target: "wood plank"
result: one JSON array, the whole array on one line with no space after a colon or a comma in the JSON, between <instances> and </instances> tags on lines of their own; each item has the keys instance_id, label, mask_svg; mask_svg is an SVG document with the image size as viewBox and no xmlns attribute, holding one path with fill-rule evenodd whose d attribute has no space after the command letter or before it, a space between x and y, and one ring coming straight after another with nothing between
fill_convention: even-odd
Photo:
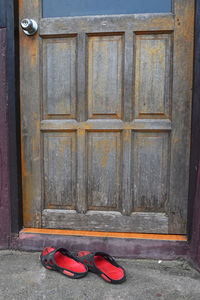
<instances>
[{"instance_id":1,"label":"wood plank","mask_svg":"<svg viewBox=\"0 0 200 300\"><path fill-rule=\"evenodd\" d=\"M134 59L135 51L135 34L131 31L126 31L124 37L124 62L125 60L124 67L124 86L123 97L124 121L128 122L132 121L133 117L133 100L134 102L133 95L133 79L135 75L135 63Z\"/></svg>"},{"instance_id":2,"label":"wood plank","mask_svg":"<svg viewBox=\"0 0 200 300\"><path fill-rule=\"evenodd\" d=\"M76 105L77 105L78 111L77 120L83 122L87 118L86 115L86 53L86 37L85 33L81 32L78 31L77 44L77 64L76 68L77 72L77 93L78 97Z\"/></svg>"},{"instance_id":3,"label":"wood plank","mask_svg":"<svg viewBox=\"0 0 200 300\"><path fill-rule=\"evenodd\" d=\"M26 36L21 29L20 31L20 79L21 113L21 140L22 162L23 199L23 213L24 225L27 226L41 227L41 210L42 206L41 195L41 163L40 134L40 81L39 70L40 62L38 33L32 37ZM29 0L25 0L21 5L19 19L29 16L31 11L31 17L38 22L40 15L40 0L33 1Z\"/></svg>"},{"instance_id":4,"label":"wood plank","mask_svg":"<svg viewBox=\"0 0 200 300\"><path fill-rule=\"evenodd\" d=\"M168 208L169 213L169 233L176 233L185 234L187 229L186 226L187 215L188 197L189 166L190 148L191 120L192 88L193 66L193 51L194 17L194 0L192 0L185 2L181 0L175 0L175 12L176 16L173 49L173 90L172 97L173 101L172 118L171 149L170 178L170 200Z\"/></svg>"},{"instance_id":5,"label":"wood plank","mask_svg":"<svg viewBox=\"0 0 200 300\"><path fill-rule=\"evenodd\" d=\"M144 234L140 233L112 232L105 232L93 231L89 231L77 230L79 231L71 230L50 229L49 229L27 228L25 228L19 233L32 234L45 234L56 235L77 236L83 236L104 237L109 237L120 238L137 239L154 240L183 241L187 241L187 237L184 235L177 235L157 234Z\"/></svg>"},{"instance_id":6,"label":"wood plank","mask_svg":"<svg viewBox=\"0 0 200 300\"><path fill-rule=\"evenodd\" d=\"M131 129L137 131L149 131L153 130L162 131L170 131L172 127L171 126L171 121L163 119L162 120L156 119L141 119L135 120L131 122L124 122L120 120L101 120L103 119L93 120L92 119L85 122L78 122L75 120L45 120L41 121L41 131L51 131L76 130L80 129L89 130L126 130Z\"/></svg>"},{"instance_id":7,"label":"wood plank","mask_svg":"<svg viewBox=\"0 0 200 300\"><path fill-rule=\"evenodd\" d=\"M40 20L39 29L39 33L41 36L54 35L58 35L73 34L77 32L93 33L110 32L125 32L126 30L139 32L144 31L169 31L173 30L174 26L174 15L170 13L162 13L158 14L142 14L107 16L96 16L78 17L48 18L44 18Z\"/></svg>"},{"instance_id":8,"label":"wood plank","mask_svg":"<svg viewBox=\"0 0 200 300\"><path fill-rule=\"evenodd\" d=\"M123 170L122 181L122 199L121 204L122 208L121 210L123 215L130 215L133 210L133 199L131 189L132 174L131 170L132 152L132 130L128 129L130 130L124 130L123 133L123 159L122 164L123 162L123 167L122 172Z\"/></svg>"},{"instance_id":9,"label":"wood plank","mask_svg":"<svg viewBox=\"0 0 200 300\"><path fill-rule=\"evenodd\" d=\"M133 213L129 216L125 216L118 212L98 211L89 211L85 214L78 213L74 210L67 210L45 209L42 213L42 226L48 228L55 228L70 229L79 230L80 228L83 230L88 230L107 231L109 230L115 232L128 232L133 231L145 233L168 233L168 217L163 213Z\"/></svg>"},{"instance_id":10,"label":"wood plank","mask_svg":"<svg viewBox=\"0 0 200 300\"><path fill-rule=\"evenodd\" d=\"M76 211L79 213L84 213L88 210L87 209L86 180L86 137L87 139L85 130L81 129L78 129L77 134L77 194L76 207ZM67 221L66 225L69 222Z\"/></svg>"}]
</instances>

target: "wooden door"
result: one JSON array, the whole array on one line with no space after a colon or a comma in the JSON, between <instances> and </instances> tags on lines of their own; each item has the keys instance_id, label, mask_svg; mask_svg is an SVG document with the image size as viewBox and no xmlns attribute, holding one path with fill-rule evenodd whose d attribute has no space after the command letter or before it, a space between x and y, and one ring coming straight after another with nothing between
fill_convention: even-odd
<instances>
[{"instance_id":1,"label":"wooden door","mask_svg":"<svg viewBox=\"0 0 200 300\"><path fill-rule=\"evenodd\" d=\"M189 166L192 86L193 40L193 26L194 0L173 0L173 12L163 13L52 18L41 18L41 0L20 0L20 20L24 17L33 18L38 22L39 28L38 33L33 36L26 36L20 29L20 85L23 195L24 227L29 227L126 232L136 232L186 234Z\"/></svg>"}]
</instances>

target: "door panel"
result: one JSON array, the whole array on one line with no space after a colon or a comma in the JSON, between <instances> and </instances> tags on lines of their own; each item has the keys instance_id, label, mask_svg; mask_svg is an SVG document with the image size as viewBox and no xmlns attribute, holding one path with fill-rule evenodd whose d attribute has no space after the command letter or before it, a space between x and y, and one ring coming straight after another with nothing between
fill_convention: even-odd
<instances>
[{"instance_id":1,"label":"door panel","mask_svg":"<svg viewBox=\"0 0 200 300\"><path fill-rule=\"evenodd\" d=\"M88 118L121 118L122 108L122 94L123 74L122 70L123 66L123 56L124 43L122 35L118 36L104 36L88 36L88 66L87 64L88 70Z\"/></svg>"},{"instance_id":2,"label":"door panel","mask_svg":"<svg viewBox=\"0 0 200 300\"><path fill-rule=\"evenodd\" d=\"M133 189L134 193L134 210L136 211L165 212L168 199L168 182L169 150L169 134L167 133L138 132L134 133L133 142L135 146L133 146L134 151L133 156L133 179L134 185Z\"/></svg>"},{"instance_id":3,"label":"door panel","mask_svg":"<svg viewBox=\"0 0 200 300\"><path fill-rule=\"evenodd\" d=\"M193 41L193 23L194 1L175 0L173 13L81 17L41 18L41 1L36 0L34 6L30 0L22 1L20 3L20 17L31 17L39 22L39 32L34 36L29 38L20 31L21 82L22 156L23 179L24 227L60 228L82 230L186 234L190 135Z\"/></svg>"},{"instance_id":4,"label":"door panel","mask_svg":"<svg viewBox=\"0 0 200 300\"><path fill-rule=\"evenodd\" d=\"M62 208L75 209L76 189L76 136L75 132L53 133L44 133L44 186L45 196L44 194L45 203L45 207L50 208Z\"/></svg>"},{"instance_id":5,"label":"door panel","mask_svg":"<svg viewBox=\"0 0 200 300\"><path fill-rule=\"evenodd\" d=\"M43 102L44 118L75 118L76 110L76 37L70 37L66 38L50 38L44 39L43 48L43 65L45 66L43 69Z\"/></svg>"},{"instance_id":6,"label":"door panel","mask_svg":"<svg viewBox=\"0 0 200 300\"><path fill-rule=\"evenodd\" d=\"M171 86L172 81L171 64L172 60L171 58L172 52L171 45L172 33L164 34L155 33L153 34L146 34L136 35L136 54L135 58L136 64L135 95L135 118L170 118Z\"/></svg>"},{"instance_id":7,"label":"door panel","mask_svg":"<svg viewBox=\"0 0 200 300\"><path fill-rule=\"evenodd\" d=\"M89 210L106 210L119 211L121 207L120 198L120 185L121 163L121 132L88 132L88 154L87 152L88 160L87 168L88 178L88 206L87 204Z\"/></svg>"}]
</instances>

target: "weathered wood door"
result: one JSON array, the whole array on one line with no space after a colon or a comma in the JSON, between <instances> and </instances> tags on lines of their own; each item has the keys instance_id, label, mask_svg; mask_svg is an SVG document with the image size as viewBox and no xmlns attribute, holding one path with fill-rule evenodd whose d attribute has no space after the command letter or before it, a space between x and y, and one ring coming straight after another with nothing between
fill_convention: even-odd
<instances>
[{"instance_id":1,"label":"weathered wood door","mask_svg":"<svg viewBox=\"0 0 200 300\"><path fill-rule=\"evenodd\" d=\"M106 231L186 234L190 141L193 46L193 22L194 0L174 0L172 12L164 13L67 17L59 18L42 18L40 0L20 0L20 21L23 17L36 19L39 26L38 33L28 38L20 28L20 66L22 165L24 227L57 228Z\"/></svg>"}]
</instances>

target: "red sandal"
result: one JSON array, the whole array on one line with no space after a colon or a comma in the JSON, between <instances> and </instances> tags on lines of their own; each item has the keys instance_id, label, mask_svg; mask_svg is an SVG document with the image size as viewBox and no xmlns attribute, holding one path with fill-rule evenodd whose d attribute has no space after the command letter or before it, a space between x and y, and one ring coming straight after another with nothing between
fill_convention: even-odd
<instances>
[{"instance_id":1,"label":"red sandal","mask_svg":"<svg viewBox=\"0 0 200 300\"><path fill-rule=\"evenodd\" d=\"M118 284L123 282L126 280L126 276L125 271L111 256L103 252L99 252L91 253L86 251L82 251L78 253L78 258L79 258L81 262L85 263L88 267L89 271L96 273L106 281L110 283Z\"/></svg>"},{"instance_id":2,"label":"red sandal","mask_svg":"<svg viewBox=\"0 0 200 300\"><path fill-rule=\"evenodd\" d=\"M40 260L43 266L48 269L52 270L57 271L71 278L76 279L81 278L87 275L88 271L88 266L83 263L76 257L75 257L66 249L62 248L46 247L43 251L40 256Z\"/></svg>"}]
</instances>

